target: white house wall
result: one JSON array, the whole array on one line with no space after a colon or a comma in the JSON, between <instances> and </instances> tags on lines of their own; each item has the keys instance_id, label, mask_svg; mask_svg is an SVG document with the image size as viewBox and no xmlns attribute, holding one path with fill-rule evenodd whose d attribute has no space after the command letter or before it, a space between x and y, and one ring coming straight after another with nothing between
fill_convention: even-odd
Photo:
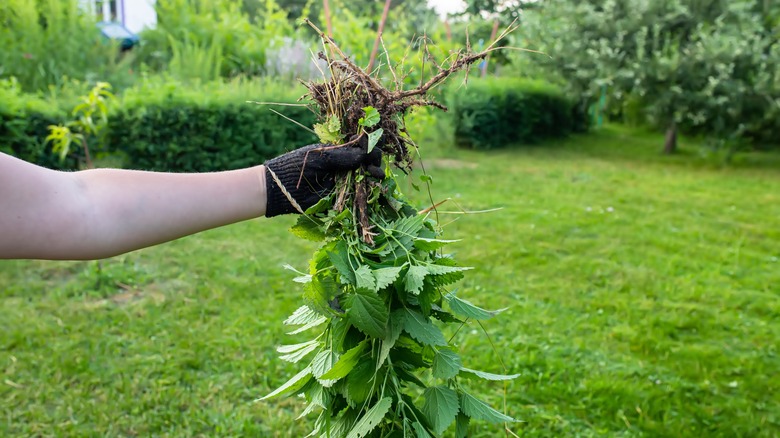
<instances>
[{"instance_id":1,"label":"white house wall","mask_svg":"<svg viewBox=\"0 0 780 438\"><path fill-rule=\"evenodd\" d=\"M145 28L152 28L156 26L157 20L156 13L154 9L154 4L155 0L117 0L121 3L123 23L127 29L134 33L138 33Z\"/></svg>"}]
</instances>

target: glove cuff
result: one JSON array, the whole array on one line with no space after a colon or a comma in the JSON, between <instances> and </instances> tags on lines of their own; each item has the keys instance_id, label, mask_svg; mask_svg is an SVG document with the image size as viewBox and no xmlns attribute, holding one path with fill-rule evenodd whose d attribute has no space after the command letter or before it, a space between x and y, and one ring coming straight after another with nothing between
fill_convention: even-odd
<instances>
[{"instance_id":1,"label":"glove cuff","mask_svg":"<svg viewBox=\"0 0 780 438\"><path fill-rule=\"evenodd\" d=\"M279 174L266 163L265 168L266 192L267 196L266 207L266 217L272 217L280 215L298 212L301 206L296 207L292 202L296 202L290 191L292 188L284 188L283 181L290 180L291 175L284 175L284 166Z\"/></svg>"}]
</instances>

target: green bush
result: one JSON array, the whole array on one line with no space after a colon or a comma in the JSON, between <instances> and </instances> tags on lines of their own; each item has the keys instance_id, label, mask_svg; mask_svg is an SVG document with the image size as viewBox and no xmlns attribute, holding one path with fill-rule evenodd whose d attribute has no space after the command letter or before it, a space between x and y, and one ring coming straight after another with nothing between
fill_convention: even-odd
<instances>
[{"instance_id":1,"label":"green bush","mask_svg":"<svg viewBox=\"0 0 780 438\"><path fill-rule=\"evenodd\" d=\"M51 146L46 144L45 139L48 134L48 126L61 123L65 118L65 112L59 109L57 105L36 96L22 93L18 82L13 79L8 80L0 80L0 151L43 166L58 169L74 169L78 161L75 156L60 162L59 158L51 152Z\"/></svg>"},{"instance_id":2,"label":"green bush","mask_svg":"<svg viewBox=\"0 0 780 438\"><path fill-rule=\"evenodd\" d=\"M196 87L157 80L126 91L118 108L109 118L108 143L110 148L123 152L126 156L126 166L139 169L165 171L213 171L239 168L258 164L281 153L317 141L313 134L272 112L271 108L306 126L311 126L315 120L314 114L306 107L250 104L247 100L270 102L294 102L306 90L269 82L236 82L225 84L212 84Z\"/></svg>"},{"instance_id":3,"label":"green bush","mask_svg":"<svg viewBox=\"0 0 780 438\"><path fill-rule=\"evenodd\" d=\"M454 118L455 140L458 145L480 149L493 149L511 144L534 143L550 138L565 136L571 132L582 131L587 128L587 114L573 100L566 97L560 88L543 81L514 78L471 79L466 87L456 83L448 89L448 102Z\"/></svg>"},{"instance_id":4,"label":"green bush","mask_svg":"<svg viewBox=\"0 0 780 438\"><path fill-rule=\"evenodd\" d=\"M97 26L95 16L86 12L80 0L3 0L0 5L0 78L16 77L25 91L45 91L51 85L60 86L70 78L93 81L101 80L115 82L121 78L126 81L131 58L120 55L118 45L103 38Z\"/></svg>"}]
</instances>

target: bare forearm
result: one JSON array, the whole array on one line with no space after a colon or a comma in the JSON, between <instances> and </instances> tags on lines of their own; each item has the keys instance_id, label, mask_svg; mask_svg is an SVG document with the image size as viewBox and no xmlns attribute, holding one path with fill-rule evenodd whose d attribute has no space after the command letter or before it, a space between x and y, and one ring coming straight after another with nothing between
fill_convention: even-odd
<instances>
[{"instance_id":1,"label":"bare forearm","mask_svg":"<svg viewBox=\"0 0 780 438\"><path fill-rule=\"evenodd\" d=\"M103 258L168 241L208 229L264 215L266 208L264 166L224 172L193 174L179 174L107 169L99 169L68 173L55 172L25 164L11 183L18 186L13 190L6 188L7 192L16 194L18 208L13 216L0 214L0 226L14 232L0 237L0 258L87 259Z\"/></svg>"},{"instance_id":2,"label":"bare forearm","mask_svg":"<svg viewBox=\"0 0 780 438\"><path fill-rule=\"evenodd\" d=\"M94 213L89 215L92 225L85 231L84 239L91 242L80 249L69 252L69 258L93 258L113 255L176 239L190 234L260 216L265 213L265 197L264 174L262 166L252 168L214 173L192 174L179 174L113 170L96 170L80 172L78 177L86 189L85 193ZM103 254L94 253L95 249Z\"/></svg>"}]
</instances>

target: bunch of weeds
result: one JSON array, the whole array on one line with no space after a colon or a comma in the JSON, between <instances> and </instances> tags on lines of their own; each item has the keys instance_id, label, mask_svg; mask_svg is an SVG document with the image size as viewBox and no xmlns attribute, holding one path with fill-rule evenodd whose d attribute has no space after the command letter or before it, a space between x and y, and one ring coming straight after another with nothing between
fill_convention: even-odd
<instances>
[{"instance_id":1,"label":"bunch of weeds","mask_svg":"<svg viewBox=\"0 0 780 438\"><path fill-rule=\"evenodd\" d=\"M394 69L385 50L394 88L388 90L374 72L367 72L351 61L331 38L309 23L319 34L325 49L316 56L328 65L322 81L304 83L321 122L313 126L325 149L347 147L380 148L387 168L380 176L361 168L338 177L335 191L302 214L291 230L296 236L323 243L311 259L307 272L299 271L295 281L303 284L303 304L284 323L298 327L289 334L297 334L320 327L320 332L310 341L279 347L280 359L296 363L307 359L309 365L266 397L301 394L307 402L302 416L319 411L312 436L356 437L439 436L455 423L457 436L467 436L471 419L505 424L506 434L512 433L506 425L517 420L495 409L468 392L460 380L465 377L505 382L518 376L470 370L438 326L453 323L460 329L471 321L479 322L501 313L483 309L458 296L451 288L470 268L461 266L442 249L455 241L441 239L442 230L434 216L436 205L418 212L399 191L394 168L407 175L419 150L405 126L404 117L413 107L432 106L446 111L446 107L430 97L428 92L457 71L465 70L499 48L492 46L476 54L468 47L439 62L429 51L427 38L422 41L423 58L430 64L433 75L413 89L403 89L403 73ZM510 26L498 40L513 30Z\"/></svg>"}]
</instances>

